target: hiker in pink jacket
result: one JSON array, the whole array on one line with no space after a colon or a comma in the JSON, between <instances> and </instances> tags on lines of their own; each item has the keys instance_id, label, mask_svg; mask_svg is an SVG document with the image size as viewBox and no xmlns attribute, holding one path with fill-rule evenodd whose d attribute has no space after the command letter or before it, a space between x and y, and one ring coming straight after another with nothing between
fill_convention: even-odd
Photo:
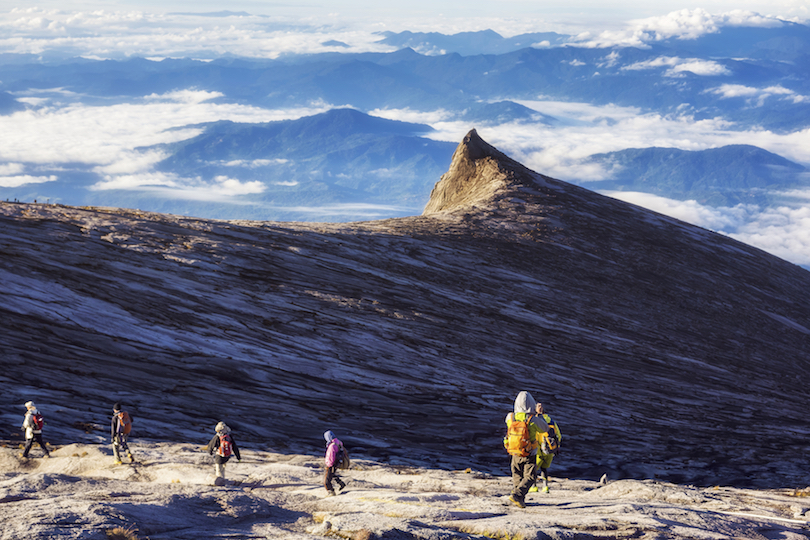
<instances>
[{"instance_id":1,"label":"hiker in pink jacket","mask_svg":"<svg viewBox=\"0 0 810 540\"><path fill-rule=\"evenodd\" d=\"M324 486L327 491L327 496L335 496L335 491L332 485L333 480L337 482L338 486L338 492L342 491L346 485L339 476L338 471L341 468L348 468L348 455L341 441L337 439L332 431L325 431L324 438L326 442L325 463Z\"/></svg>"}]
</instances>

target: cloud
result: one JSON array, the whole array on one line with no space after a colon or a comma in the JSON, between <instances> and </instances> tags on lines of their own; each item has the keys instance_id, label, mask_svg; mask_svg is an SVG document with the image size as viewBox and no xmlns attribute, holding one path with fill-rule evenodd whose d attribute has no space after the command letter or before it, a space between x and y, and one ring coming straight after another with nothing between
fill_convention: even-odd
<instances>
[{"instance_id":1,"label":"cloud","mask_svg":"<svg viewBox=\"0 0 810 540\"><path fill-rule=\"evenodd\" d=\"M647 48L652 43L670 39L695 39L706 34L717 33L723 26L780 27L785 23L773 17L763 16L755 12L738 10L720 14L712 14L705 10L699 8L692 10L686 9L672 12L664 16L653 17L630 21L622 30L612 30L603 32L594 37L589 33L579 34L572 41L575 45L589 47L638 47Z\"/></svg>"},{"instance_id":2,"label":"cloud","mask_svg":"<svg viewBox=\"0 0 810 540\"><path fill-rule=\"evenodd\" d=\"M738 205L734 207L710 207L702 205L693 200L683 201L668 199L645 193L631 192L604 192L606 195L647 208L666 215L725 234L746 244L754 246L793 263L810 267L810 204L796 207L762 208L756 205ZM805 196L810 197L810 193L806 192Z\"/></svg>"},{"instance_id":3,"label":"cloud","mask_svg":"<svg viewBox=\"0 0 810 540\"><path fill-rule=\"evenodd\" d=\"M730 75L731 71L720 63L714 61L698 59L682 59L678 57L667 57L663 56L654 59L635 63L621 68L621 70L640 70L653 69L661 67L669 67L664 76L673 77L680 76L685 72L690 72L696 75L705 76Z\"/></svg>"},{"instance_id":4,"label":"cloud","mask_svg":"<svg viewBox=\"0 0 810 540\"><path fill-rule=\"evenodd\" d=\"M57 181L58 177L52 175L46 176L18 175L16 176L0 176L0 187L10 188L19 187L28 184L34 184Z\"/></svg>"},{"instance_id":5,"label":"cloud","mask_svg":"<svg viewBox=\"0 0 810 540\"><path fill-rule=\"evenodd\" d=\"M156 58L183 57L210 59L227 54L250 57L275 58L284 54L305 54L334 51L349 52L382 52L394 49L378 43L380 36L359 25L338 24L337 20L315 22L311 24L253 15L227 18L207 17L186 13L150 13L139 11L66 11L34 7L0 12L0 52L27 54L67 53L76 56L103 59L119 59L137 56ZM349 44L345 48L335 43Z\"/></svg>"},{"instance_id":6,"label":"cloud","mask_svg":"<svg viewBox=\"0 0 810 540\"><path fill-rule=\"evenodd\" d=\"M277 159L265 159L243 160L217 161L211 162L219 165L229 167L239 167L252 168L252 169L274 165L281 165L289 163L289 159L283 159L279 158Z\"/></svg>"},{"instance_id":7,"label":"cloud","mask_svg":"<svg viewBox=\"0 0 810 540\"><path fill-rule=\"evenodd\" d=\"M267 189L261 181L248 181L244 182L224 175L216 177L210 182L197 178L189 179L173 174L154 171L139 174L127 175L107 176L104 180L93 185L90 189L96 191L120 190L139 191L147 191L153 193L159 193L164 197L194 200L214 201L261 193Z\"/></svg>"},{"instance_id":8,"label":"cloud","mask_svg":"<svg viewBox=\"0 0 810 540\"><path fill-rule=\"evenodd\" d=\"M22 173L25 169L24 164L20 163L7 163L3 164L0 164L0 176L17 175Z\"/></svg>"},{"instance_id":9,"label":"cloud","mask_svg":"<svg viewBox=\"0 0 810 540\"><path fill-rule=\"evenodd\" d=\"M329 110L332 106L323 102L306 107L284 110L270 110L236 104L215 102L220 93L187 89L160 95L150 95L132 102L107 106L90 106L78 103L61 106L57 103L0 117L0 162L19 162L45 164L64 163L78 163L97 168L98 172L112 174L143 171L163 157L158 151L142 152L137 148L182 141L202 132L200 127L186 127L225 119L237 122L266 122L303 117Z\"/></svg>"},{"instance_id":10,"label":"cloud","mask_svg":"<svg viewBox=\"0 0 810 540\"><path fill-rule=\"evenodd\" d=\"M744 98L749 105L760 107L763 106L766 100L771 97L778 96L782 99L798 103L810 100L807 96L801 95L792 90L785 88L780 85L772 86L764 88L756 88L743 85L733 84L725 84L718 87L706 90L705 92L714 94L723 99Z\"/></svg>"}]
</instances>

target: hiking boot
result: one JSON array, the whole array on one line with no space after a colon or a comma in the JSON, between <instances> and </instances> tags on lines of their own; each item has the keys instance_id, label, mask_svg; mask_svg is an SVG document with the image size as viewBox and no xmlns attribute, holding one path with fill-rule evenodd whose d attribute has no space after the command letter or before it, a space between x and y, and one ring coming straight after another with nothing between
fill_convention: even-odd
<instances>
[{"instance_id":1,"label":"hiking boot","mask_svg":"<svg viewBox=\"0 0 810 540\"><path fill-rule=\"evenodd\" d=\"M524 502L513 495L510 495L509 500L513 503L520 508L525 508L525 506Z\"/></svg>"},{"instance_id":2,"label":"hiking boot","mask_svg":"<svg viewBox=\"0 0 810 540\"><path fill-rule=\"evenodd\" d=\"M339 486L337 490L338 493L341 493L346 487L346 483L342 482L343 481L338 481Z\"/></svg>"},{"instance_id":3,"label":"hiking boot","mask_svg":"<svg viewBox=\"0 0 810 540\"><path fill-rule=\"evenodd\" d=\"M537 486L531 486L529 490L530 493L534 493L539 491Z\"/></svg>"},{"instance_id":4,"label":"hiking boot","mask_svg":"<svg viewBox=\"0 0 810 540\"><path fill-rule=\"evenodd\" d=\"M133 456L130 452L128 455L128 459L129 458L131 463L134 463L135 461Z\"/></svg>"},{"instance_id":5,"label":"hiking boot","mask_svg":"<svg viewBox=\"0 0 810 540\"><path fill-rule=\"evenodd\" d=\"M549 493L549 486L545 486L542 488L542 492L545 493Z\"/></svg>"},{"instance_id":6,"label":"hiking boot","mask_svg":"<svg viewBox=\"0 0 810 540\"><path fill-rule=\"evenodd\" d=\"M327 497L332 497L336 495L337 494L333 491L329 491L326 496Z\"/></svg>"},{"instance_id":7,"label":"hiking boot","mask_svg":"<svg viewBox=\"0 0 810 540\"><path fill-rule=\"evenodd\" d=\"M122 461L118 460L117 459L114 463L114 465L121 465L122 463Z\"/></svg>"}]
</instances>

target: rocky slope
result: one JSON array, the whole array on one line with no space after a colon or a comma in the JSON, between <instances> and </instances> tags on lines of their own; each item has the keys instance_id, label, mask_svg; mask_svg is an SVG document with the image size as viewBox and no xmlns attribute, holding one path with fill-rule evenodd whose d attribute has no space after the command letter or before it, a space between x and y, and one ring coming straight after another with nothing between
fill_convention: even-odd
<instances>
[{"instance_id":1,"label":"rocky slope","mask_svg":"<svg viewBox=\"0 0 810 540\"><path fill-rule=\"evenodd\" d=\"M47 436L55 443L103 441L111 403L122 399L135 418L135 440L205 441L215 421L225 420L240 433L246 446L283 452L319 452L323 430L333 428L357 455L396 463L503 473L509 461L500 444L503 419L518 391L528 388L560 423L566 439L551 474L596 479L602 475L741 486L779 487L807 485L809 425L803 396L810 380L809 272L736 241L532 172L494 149L472 132L462 142L422 216L351 224L319 224L213 221L119 209L5 203L0 206L0 304L2 363L0 402L5 439L18 440L23 401L34 399L48 418Z\"/></svg>"},{"instance_id":2,"label":"rocky slope","mask_svg":"<svg viewBox=\"0 0 810 540\"><path fill-rule=\"evenodd\" d=\"M510 479L473 470L437 470L360 460L342 477L349 482L346 491L330 498L321 484L323 471L321 457L251 450L243 451L241 463L230 462L226 467L230 485L214 487L211 460L198 446L180 443L139 444L133 445L140 462L112 467L109 448L74 443L54 450L52 458L20 464L8 449L0 449L0 467L5 475L0 479L0 540L36 539L131 540L170 540L282 538L300 540L339 538L358 540L432 540L505 538L529 540L566 539L590 540L623 538L720 540L729 538L803 540L808 532L808 490L756 490L722 487L697 488L650 480L621 480L605 484L585 479L553 479L550 493L529 494L527 508L519 509L508 502ZM129 536L115 535L129 530Z\"/></svg>"}]
</instances>

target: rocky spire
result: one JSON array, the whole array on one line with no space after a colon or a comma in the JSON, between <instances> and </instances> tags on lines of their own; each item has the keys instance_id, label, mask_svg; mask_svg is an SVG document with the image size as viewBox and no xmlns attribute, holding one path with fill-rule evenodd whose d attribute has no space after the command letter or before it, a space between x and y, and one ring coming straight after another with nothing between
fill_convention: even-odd
<instances>
[{"instance_id":1,"label":"rocky spire","mask_svg":"<svg viewBox=\"0 0 810 540\"><path fill-rule=\"evenodd\" d=\"M434 186L428 203L423 211L423 215L469 208L470 206L491 202L499 189L518 183L530 182L535 173L510 158L483 140L473 128L464 138L455 151L449 169Z\"/></svg>"}]
</instances>

